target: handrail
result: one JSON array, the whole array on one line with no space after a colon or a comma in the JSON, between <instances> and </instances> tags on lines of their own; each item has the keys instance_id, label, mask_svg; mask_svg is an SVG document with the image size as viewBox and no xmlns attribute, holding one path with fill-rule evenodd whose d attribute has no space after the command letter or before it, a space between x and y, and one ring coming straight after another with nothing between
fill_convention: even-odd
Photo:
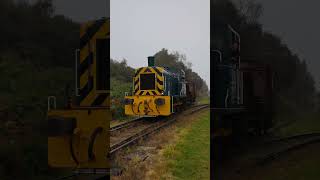
<instances>
[{"instance_id":1,"label":"handrail","mask_svg":"<svg viewBox=\"0 0 320 180\"><path fill-rule=\"evenodd\" d=\"M49 96L48 99L47 103L48 107L48 111L50 111L51 110L50 105L51 105L50 100L53 99L54 109L56 109L56 97L54 96Z\"/></svg>"},{"instance_id":2,"label":"handrail","mask_svg":"<svg viewBox=\"0 0 320 180\"><path fill-rule=\"evenodd\" d=\"M75 52L75 96L79 96L78 82L78 78L81 78L79 77L78 76L78 62L79 58L78 54L80 51L80 49L76 49Z\"/></svg>"},{"instance_id":3,"label":"handrail","mask_svg":"<svg viewBox=\"0 0 320 180\"><path fill-rule=\"evenodd\" d=\"M225 108L229 107L228 106L229 90L229 88L228 88L226 93L225 100Z\"/></svg>"}]
</instances>

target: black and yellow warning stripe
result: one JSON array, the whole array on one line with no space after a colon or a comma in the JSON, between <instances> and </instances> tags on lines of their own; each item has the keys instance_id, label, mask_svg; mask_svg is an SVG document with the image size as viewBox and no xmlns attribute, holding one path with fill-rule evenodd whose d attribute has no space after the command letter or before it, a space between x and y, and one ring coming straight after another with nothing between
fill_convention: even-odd
<instances>
[{"instance_id":1,"label":"black and yellow warning stripe","mask_svg":"<svg viewBox=\"0 0 320 180\"><path fill-rule=\"evenodd\" d=\"M137 95L141 96L148 95L162 95L162 94L164 91L164 79L163 74L164 68L160 67L143 67L136 70L134 78L134 94ZM154 90L140 90L140 74L148 74L150 73L154 73L156 77L155 88Z\"/></svg>"},{"instance_id":2,"label":"black and yellow warning stripe","mask_svg":"<svg viewBox=\"0 0 320 180\"><path fill-rule=\"evenodd\" d=\"M96 81L97 77L96 72L96 39L107 39L110 44L110 19L104 19L106 18L84 24L80 27L80 50L78 66L78 81L79 89L78 106L108 106L110 98L110 90L102 91L96 91ZM106 51L110 51L110 49L106 49Z\"/></svg>"}]
</instances>

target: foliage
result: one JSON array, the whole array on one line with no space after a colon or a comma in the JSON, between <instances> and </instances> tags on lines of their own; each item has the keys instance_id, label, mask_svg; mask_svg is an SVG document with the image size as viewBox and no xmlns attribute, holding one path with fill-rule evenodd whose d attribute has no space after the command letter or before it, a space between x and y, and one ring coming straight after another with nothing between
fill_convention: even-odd
<instances>
[{"instance_id":1,"label":"foliage","mask_svg":"<svg viewBox=\"0 0 320 180\"><path fill-rule=\"evenodd\" d=\"M197 73L192 71L191 67L193 67L191 63L187 61L185 55L175 52L170 53L167 49L164 48L158 52L154 55L155 57L155 65L157 66L168 67L173 70L178 71L183 70L185 73L187 82L194 82L197 90L197 95L200 96L208 95L208 87L206 83Z\"/></svg>"},{"instance_id":2,"label":"foliage","mask_svg":"<svg viewBox=\"0 0 320 180\"><path fill-rule=\"evenodd\" d=\"M23 62L17 62L12 59L9 61L4 60L0 62L0 74L2 83L0 84L1 94L1 99L2 123L7 124L14 121L17 127L23 134L19 134L9 131L5 131L7 137L12 141L18 143L10 149L17 149L14 151L9 151L3 152L3 156L10 157L17 157L22 159L10 159L0 165L1 168L11 168L11 163L15 170L6 172L9 180L10 175L15 175L19 179L23 177L26 179L36 179L36 177L46 175L42 173L48 171L43 167L47 167L47 155L42 153L48 151L40 145L46 146L47 140L47 136L46 107L47 95L53 95L57 96L57 99L63 100L64 86L67 83L71 81L71 73L70 69L59 67L44 71L36 69L32 64ZM2 146L8 146L9 144L3 142ZM25 143L21 145L21 137ZM58 104L64 104L60 100ZM19 166L15 166L15 164L20 164ZM28 151L24 150L28 147ZM32 145L28 143L35 143ZM18 171L21 173L16 173Z\"/></svg>"},{"instance_id":3,"label":"foliage","mask_svg":"<svg viewBox=\"0 0 320 180\"><path fill-rule=\"evenodd\" d=\"M314 80L307 68L305 60L300 59L298 55L294 54L282 41L281 38L269 32L265 32L262 25L259 23L258 19L262 13L262 5L252 0L242 0L239 6L237 6L229 0L219 0L214 3L211 3L212 9L215 9L214 18L211 18L211 28L213 29L214 20L222 21L228 23L236 29L240 33L241 39L241 57L242 61L255 61L270 65L275 74L274 83L276 98L275 96L276 102L286 101L290 101L292 106L298 107L294 111L306 109L313 109L315 104L315 93ZM279 107L276 107L279 113Z\"/></svg>"},{"instance_id":4,"label":"foliage","mask_svg":"<svg viewBox=\"0 0 320 180\"><path fill-rule=\"evenodd\" d=\"M132 78L134 74L134 69L128 66L126 60L119 61L113 60L112 59L110 63L111 85L111 104L112 118L115 119L123 119L125 118L124 109L124 105L122 101L125 95L125 92L129 92L128 93L132 92Z\"/></svg>"},{"instance_id":5,"label":"foliage","mask_svg":"<svg viewBox=\"0 0 320 180\"><path fill-rule=\"evenodd\" d=\"M2 83L0 85L0 114L1 118L0 129L1 148L0 157L1 161L0 170L0 179L46 179L49 174L49 170L47 166L47 123L46 118L47 102L47 96L50 95L56 96L58 100L58 106L64 104L64 88L66 84L71 84L73 78L73 74L72 70L74 49L78 46L79 25L64 17L55 15L51 0L43 0L36 2L32 5L25 2L16 3L11 0L0 0L0 19L2 26L0 29L2 36L0 43L0 79Z\"/></svg>"},{"instance_id":6,"label":"foliage","mask_svg":"<svg viewBox=\"0 0 320 180\"><path fill-rule=\"evenodd\" d=\"M123 97L124 99L125 92L130 92L132 91L132 87L131 83L120 81L114 78L111 78L111 104L112 118L115 119L123 119L125 115L124 112L124 104L122 103Z\"/></svg>"},{"instance_id":7,"label":"foliage","mask_svg":"<svg viewBox=\"0 0 320 180\"><path fill-rule=\"evenodd\" d=\"M135 70L127 65L127 62L124 58L123 60L119 62L111 59L110 70L111 77L120 81L131 83Z\"/></svg>"},{"instance_id":8,"label":"foliage","mask_svg":"<svg viewBox=\"0 0 320 180\"><path fill-rule=\"evenodd\" d=\"M59 66L72 67L74 50L77 46L79 42L78 33L79 35L79 25L64 17L59 15L53 15L53 8L51 0L41 0L32 5L24 2L16 4L9 0L4 0L0 6L0 19L2 26L0 29L0 34L3 34L0 45L0 53L12 52L22 61L27 61L38 67L47 68L54 66Z\"/></svg>"}]
</instances>

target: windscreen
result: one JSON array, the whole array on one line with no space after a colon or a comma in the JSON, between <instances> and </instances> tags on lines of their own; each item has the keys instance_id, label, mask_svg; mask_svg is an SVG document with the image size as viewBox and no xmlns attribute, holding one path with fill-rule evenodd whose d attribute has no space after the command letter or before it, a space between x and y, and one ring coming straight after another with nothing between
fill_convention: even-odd
<instances>
[{"instance_id":1,"label":"windscreen","mask_svg":"<svg viewBox=\"0 0 320 180\"><path fill-rule=\"evenodd\" d=\"M154 90L155 88L155 74L153 73L149 73L151 74L140 74L140 90Z\"/></svg>"},{"instance_id":2,"label":"windscreen","mask_svg":"<svg viewBox=\"0 0 320 180\"><path fill-rule=\"evenodd\" d=\"M109 90L110 88L110 82L108 77L110 76L110 70L109 68L110 64L109 59L110 61L110 40L108 39L97 39L96 42L96 62L97 60L96 67L96 89L99 90Z\"/></svg>"}]
</instances>

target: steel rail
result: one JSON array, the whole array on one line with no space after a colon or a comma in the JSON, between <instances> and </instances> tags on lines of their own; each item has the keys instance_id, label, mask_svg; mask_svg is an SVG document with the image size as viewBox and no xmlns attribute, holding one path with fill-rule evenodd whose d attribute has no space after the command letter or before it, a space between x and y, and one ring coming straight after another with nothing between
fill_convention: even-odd
<instances>
[{"instance_id":1,"label":"steel rail","mask_svg":"<svg viewBox=\"0 0 320 180\"><path fill-rule=\"evenodd\" d=\"M314 132L312 133L308 133L295 135L281 138L276 139L272 139L264 142L264 144L267 144L279 142L283 142L291 140L305 138L320 137L320 132Z\"/></svg>"},{"instance_id":2,"label":"steel rail","mask_svg":"<svg viewBox=\"0 0 320 180\"><path fill-rule=\"evenodd\" d=\"M160 129L168 125L174 121L176 120L174 119L169 119L171 120L167 120L165 123L161 123L153 124L150 126L135 134L129 137L124 140L117 143L116 143L110 147L110 152L108 153L113 154L117 151L129 145L146 136L154 132L155 131Z\"/></svg>"},{"instance_id":3,"label":"steel rail","mask_svg":"<svg viewBox=\"0 0 320 180\"><path fill-rule=\"evenodd\" d=\"M117 126L110 127L109 132L112 133L114 132L122 129L125 128L132 126L136 123L140 122L146 119L144 118L146 117L138 117L140 118L136 118L127 122L116 125ZM198 104L200 105L195 105L190 108L193 108L205 106L207 106L210 104Z\"/></svg>"},{"instance_id":4,"label":"steel rail","mask_svg":"<svg viewBox=\"0 0 320 180\"><path fill-rule=\"evenodd\" d=\"M163 128L176 121L176 117L169 116L168 118L163 119L160 121L150 125L142 130L127 138L110 146L109 156L110 155L111 155L123 148L128 146L128 145L132 144L138 140L143 138L150 134L151 134ZM187 110L192 110L187 114L192 114L208 107L210 106L207 104L203 104L201 105L194 106L191 108L195 108L196 106L196 109L189 109Z\"/></svg>"},{"instance_id":5,"label":"steel rail","mask_svg":"<svg viewBox=\"0 0 320 180\"><path fill-rule=\"evenodd\" d=\"M109 132L113 132L121 129L124 128L134 125L135 123L143 121L145 118L143 117L139 117L141 118L137 118L124 123L122 123L112 127L110 127Z\"/></svg>"},{"instance_id":6,"label":"steel rail","mask_svg":"<svg viewBox=\"0 0 320 180\"><path fill-rule=\"evenodd\" d=\"M298 140L294 143L289 143L286 147L278 149L278 150L268 153L262 157L257 159L257 165L263 165L267 163L277 159L281 157L287 153L292 151L300 149L308 145L313 144L320 143L320 133L311 133L307 134L304 134L292 136L275 140L269 142L284 142L292 140Z\"/></svg>"}]
</instances>

